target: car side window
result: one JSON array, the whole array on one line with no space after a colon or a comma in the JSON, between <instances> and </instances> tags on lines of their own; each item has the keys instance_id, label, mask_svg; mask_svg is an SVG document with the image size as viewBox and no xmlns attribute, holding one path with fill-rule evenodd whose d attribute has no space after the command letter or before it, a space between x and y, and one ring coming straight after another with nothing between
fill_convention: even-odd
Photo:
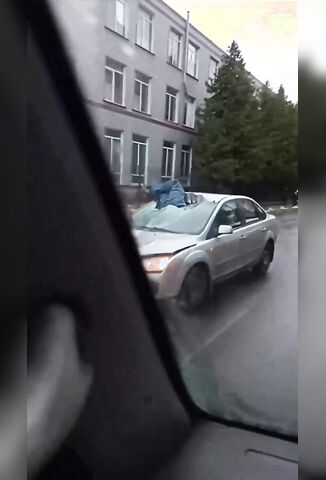
<instances>
[{"instance_id":1,"label":"car side window","mask_svg":"<svg viewBox=\"0 0 326 480\"><path fill-rule=\"evenodd\" d=\"M255 203L248 199L243 199L239 200L244 217L245 220L245 224L248 224L256 222L262 220L266 218L266 215L264 211L255 204Z\"/></svg>"},{"instance_id":2,"label":"car side window","mask_svg":"<svg viewBox=\"0 0 326 480\"><path fill-rule=\"evenodd\" d=\"M241 213L235 200L231 200L222 205L217 213L213 223L209 232L207 238L208 239L216 237L218 233L218 229L220 225L231 225L234 229L239 228L242 224L242 220Z\"/></svg>"}]
</instances>

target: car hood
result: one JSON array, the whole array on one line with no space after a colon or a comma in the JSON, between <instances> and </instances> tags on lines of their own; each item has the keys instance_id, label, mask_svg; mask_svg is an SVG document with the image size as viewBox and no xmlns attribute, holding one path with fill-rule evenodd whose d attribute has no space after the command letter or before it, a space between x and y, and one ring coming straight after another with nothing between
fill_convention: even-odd
<instances>
[{"instance_id":1,"label":"car hood","mask_svg":"<svg viewBox=\"0 0 326 480\"><path fill-rule=\"evenodd\" d=\"M186 248L197 244L197 237L192 235L157 232L150 232L152 231L134 229L133 233L137 243L140 254L142 256L173 253Z\"/></svg>"}]
</instances>

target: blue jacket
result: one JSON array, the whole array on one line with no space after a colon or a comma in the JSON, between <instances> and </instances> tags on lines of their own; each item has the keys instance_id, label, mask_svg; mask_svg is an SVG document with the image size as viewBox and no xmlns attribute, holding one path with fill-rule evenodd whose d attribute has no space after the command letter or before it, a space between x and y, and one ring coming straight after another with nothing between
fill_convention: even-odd
<instances>
[{"instance_id":1,"label":"blue jacket","mask_svg":"<svg viewBox=\"0 0 326 480\"><path fill-rule=\"evenodd\" d=\"M157 203L156 208L160 209L170 205L178 207L186 207L185 198L185 192L183 187L179 180L175 179L162 183L154 185L150 187L150 192L153 198Z\"/></svg>"}]
</instances>

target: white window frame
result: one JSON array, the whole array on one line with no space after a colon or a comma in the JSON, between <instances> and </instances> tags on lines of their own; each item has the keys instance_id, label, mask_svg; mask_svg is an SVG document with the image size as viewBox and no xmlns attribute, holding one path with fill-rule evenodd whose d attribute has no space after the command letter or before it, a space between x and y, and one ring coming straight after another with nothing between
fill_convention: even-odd
<instances>
[{"instance_id":1,"label":"white window frame","mask_svg":"<svg viewBox=\"0 0 326 480\"><path fill-rule=\"evenodd\" d=\"M115 0L115 29L116 33L125 37L126 37L127 31L127 21L126 8L127 8L125 0ZM124 32L122 33L119 32L117 26L118 22L117 21L117 3L119 3L123 5L124 11L124 17L123 22Z\"/></svg>"},{"instance_id":2,"label":"white window frame","mask_svg":"<svg viewBox=\"0 0 326 480\"><path fill-rule=\"evenodd\" d=\"M188 147L188 149L187 150L183 148L181 150L181 168L182 166L184 157L184 153L185 154L189 155L189 170L188 175L184 175L185 172L183 170L181 173L181 177L187 179L186 187L190 185L191 174L192 170L193 151L192 147ZM182 146L185 147L185 145Z\"/></svg>"},{"instance_id":3,"label":"white window frame","mask_svg":"<svg viewBox=\"0 0 326 480\"><path fill-rule=\"evenodd\" d=\"M210 57L209 70L208 75L208 79L211 84L215 79L215 77L218 72L219 67L220 63L219 61L212 57ZM215 64L215 75L211 76L211 67L213 61Z\"/></svg>"},{"instance_id":4,"label":"white window frame","mask_svg":"<svg viewBox=\"0 0 326 480\"><path fill-rule=\"evenodd\" d=\"M152 53L153 51L154 27L153 29L153 15L149 12L142 8L139 8L137 16L136 35L136 44L139 46ZM147 23L146 22L150 24L150 43L149 48L143 44L144 42L144 23ZM139 21L143 22L142 23L142 33L141 40L139 43L138 38Z\"/></svg>"},{"instance_id":5,"label":"white window frame","mask_svg":"<svg viewBox=\"0 0 326 480\"><path fill-rule=\"evenodd\" d=\"M121 106L125 106L125 67L122 66L122 72L111 67L107 65L105 65L105 71L108 71L107 70L112 72L112 99L105 97L104 96L104 100L117 105ZM115 78L116 74L121 75L122 75L122 103L116 102L115 99ZM106 79L105 82L106 84Z\"/></svg>"},{"instance_id":6,"label":"white window frame","mask_svg":"<svg viewBox=\"0 0 326 480\"><path fill-rule=\"evenodd\" d=\"M145 151L145 159L144 178L143 182L146 186L147 182L147 177L148 171L147 173L148 167L148 146L149 142L147 137L146 142L140 142L133 140L132 141L132 146L137 143L137 171L139 172L139 160L140 154L139 156L140 149L140 145L141 145L145 146L146 150ZM133 182L133 175L135 175L139 176L139 173L134 174L131 169L131 185L139 185L139 183ZM132 147L132 151L133 153L133 149Z\"/></svg>"},{"instance_id":7,"label":"white window frame","mask_svg":"<svg viewBox=\"0 0 326 480\"><path fill-rule=\"evenodd\" d=\"M166 97L169 97L168 110L168 118L165 118L166 121L174 123L178 123L178 107L179 93L180 92L176 91L175 95L166 91ZM171 115L171 98L175 98L176 102L175 117L174 121L170 119ZM166 106L166 101L165 104Z\"/></svg>"},{"instance_id":8,"label":"white window frame","mask_svg":"<svg viewBox=\"0 0 326 480\"><path fill-rule=\"evenodd\" d=\"M187 68L186 70L187 74L195 78L198 78L199 58L199 49L196 45L191 42L188 42L187 51ZM195 59L194 68L194 72L190 72L189 69L189 55L191 48L192 46L195 52L194 61Z\"/></svg>"},{"instance_id":9,"label":"white window frame","mask_svg":"<svg viewBox=\"0 0 326 480\"><path fill-rule=\"evenodd\" d=\"M123 169L123 132L120 132L120 137L115 137L111 135L104 134L104 138L110 140L111 148L111 157L109 161L110 163L110 171L111 171L112 161L112 154L113 152L112 143L115 139L116 140L120 141L120 165L119 180L119 184L121 184L122 173ZM118 173L111 172L112 174L113 177L118 177Z\"/></svg>"},{"instance_id":10,"label":"white window frame","mask_svg":"<svg viewBox=\"0 0 326 480\"><path fill-rule=\"evenodd\" d=\"M139 83L140 85L140 93L139 104L139 108L134 107L133 109L137 111L142 113L149 114L151 113L151 87L150 78L147 83L137 78L137 74L136 73L135 83ZM148 88L148 100L147 111L145 111L141 110L142 100L143 90L143 86L147 86Z\"/></svg>"},{"instance_id":11,"label":"white window frame","mask_svg":"<svg viewBox=\"0 0 326 480\"><path fill-rule=\"evenodd\" d=\"M186 117L186 122L182 124L188 128L195 128L196 109L196 101L194 98L185 96L185 109L186 107L186 106L191 105L191 106L193 110L192 124L190 125L187 124L187 114Z\"/></svg>"},{"instance_id":12,"label":"white window frame","mask_svg":"<svg viewBox=\"0 0 326 480\"><path fill-rule=\"evenodd\" d=\"M175 178L175 169L176 149L176 144L172 142L165 142L173 144L173 147L168 147L164 145L165 141L163 144L163 154L164 158L162 160L162 164L165 160L165 174L164 176L161 171L161 177L161 178L165 180L171 180ZM171 172L171 176L167 175L166 175L168 168L168 164L167 160L169 151L173 151L172 165Z\"/></svg>"},{"instance_id":13,"label":"white window frame","mask_svg":"<svg viewBox=\"0 0 326 480\"><path fill-rule=\"evenodd\" d=\"M181 69L181 60L182 54L181 56L182 50L182 35L171 29L170 29L169 33L168 44L168 62L169 64L178 68ZM178 55L177 64L173 63L173 55L175 50L175 45L178 45L179 49L178 51ZM170 62L170 49L172 49L172 62Z\"/></svg>"}]
</instances>

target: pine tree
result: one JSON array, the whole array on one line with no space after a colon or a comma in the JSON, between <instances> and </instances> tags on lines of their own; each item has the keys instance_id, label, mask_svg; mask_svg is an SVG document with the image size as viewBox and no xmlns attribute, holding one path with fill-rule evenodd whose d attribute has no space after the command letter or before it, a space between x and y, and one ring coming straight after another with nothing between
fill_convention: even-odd
<instances>
[{"instance_id":1,"label":"pine tree","mask_svg":"<svg viewBox=\"0 0 326 480\"><path fill-rule=\"evenodd\" d=\"M199 137L196 147L196 156L203 171L218 184L237 189L247 189L254 186L265 186L280 190L285 188L292 189L297 186L297 106L287 99L283 86L281 85L277 93L273 92L268 82L259 90L255 90L250 73L246 70L244 61L237 43L233 41L227 55L223 59L223 63L212 85L207 86L209 95L199 116Z\"/></svg>"},{"instance_id":2,"label":"pine tree","mask_svg":"<svg viewBox=\"0 0 326 480\"><path fill-rule=\"evenodd\" d=\"M258 148L263 158L262 182L268 185L273 185L281 189L287 188L292 189L297 186L297 171L298 167L297 154L297 140L298 136L297 129L298 122L297 113L297 107L291 102L287 100L283 86L281 85L277 93L272 92L268 86L261 91L260 98L260 110L258 118L257 130L258 138L257 142Z\"/></svg>"},{"instance_id":3,"label":"pine tree","mask_svg":"<svg viewBox=\"0 0 326 480\"><path fill-rule=\"evenodd\" d=\"M200 113L199 140L196 147L196 153L202 167L215 181L230 185L238 182L247 183L254 179L258 181L261 177L261 172L256 160L252 155L255 150L256 136L255 129L258 112L258 101L255 95L255 89L249 73L245 67L245 63L237 43L233 41L223 61L216 78L212 85L208 86L210 97L205 100L205 107Z\"/></svg>"}]
</instances>

